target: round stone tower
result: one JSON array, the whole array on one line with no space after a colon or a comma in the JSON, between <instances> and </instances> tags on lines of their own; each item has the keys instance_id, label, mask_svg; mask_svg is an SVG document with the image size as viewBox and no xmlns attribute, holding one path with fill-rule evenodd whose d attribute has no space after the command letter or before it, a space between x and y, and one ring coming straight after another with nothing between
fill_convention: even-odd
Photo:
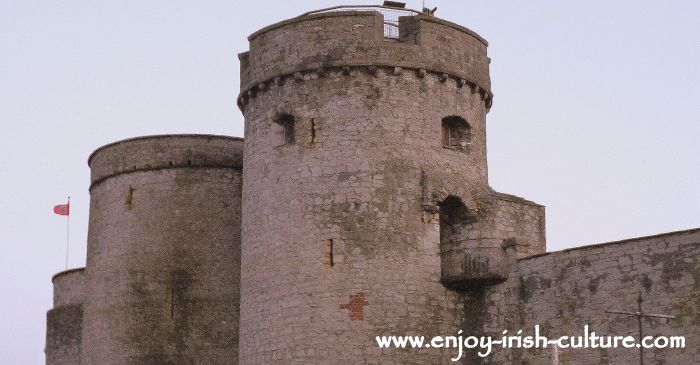
<instances>
[{"instance_id":1,"label":"round stone tower","mask_svg":"<svg viewBox=\"0 0 700 365\"><path fill-rule=\"evenodd\" d=\"M53 289L53 307L47 314L47 330L45 354L46 358L46 365L71 365L80 364L81 346L82 341L81 336L82 327L83 305L85 297L85 282L84 267L60 272L52 277Z\"/></svg>"},{"instance_id":2,"label":"round stone tower","mask_svg":"<svg viewBox=\"0 0 700 365\"><path fill-rule=\"evenodd\" d=\"M242 139L207 135L165 135L130 139L110 144L96 150L88 160L91 171L91 193L86 274L86 298L84 306L82 364L238 364L238 314L239 302Z\"/></svg>"},{"instance_id":3,"label":"round stone tower","mask_svg":"<svg viewBox=\"0 0 700 365\"><path fill-rule=\"evenodd\" d=\"M374 338L379 335L456 335L465 321L464 292L453 288L502 279L501 239L494 239L485 232L440 229L441 224L473 228L480 220L479 198L492 193L487 184L485 117L492 103L486 40L460 25L408 10L394 24L378 10L334 9L306 14L261 29L249 37L250 51L241 54L241 93L237 102L245 117L241 283L240 362L247 364L309 362L318 364L333 358L345 363L440 363L455 355L454 349L380 350ZM465 247L471 244L472 252L482 252L471 267L464 258ZM454 235L458 244L448 246Z\"/></svg>"}]
</instances>

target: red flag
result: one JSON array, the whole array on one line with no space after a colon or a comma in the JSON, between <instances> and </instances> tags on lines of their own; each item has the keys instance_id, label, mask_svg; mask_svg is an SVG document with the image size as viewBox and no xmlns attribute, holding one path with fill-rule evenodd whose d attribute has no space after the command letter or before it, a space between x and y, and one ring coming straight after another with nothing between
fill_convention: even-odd
<instances>
[{"instance_id":1,"label":"red flag","mask_svg":"<svg viewBox=\"0 0 700 365\"><path fill-rule=\"evenodd\" d=\"M70 203L66 203L68 204L61 204L54 206L53 210L55 214L60 215L68 216L69 214L70 207Z\"/></svg>"}]
</instances>

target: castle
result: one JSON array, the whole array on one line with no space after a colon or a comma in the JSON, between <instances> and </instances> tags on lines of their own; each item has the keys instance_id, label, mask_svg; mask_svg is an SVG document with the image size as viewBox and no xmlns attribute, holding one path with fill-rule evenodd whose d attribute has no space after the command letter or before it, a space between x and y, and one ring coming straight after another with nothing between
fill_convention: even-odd
<instances>
[{"instance_id":1,"label":"castle","mask_svg":"<svg viewBox=\"0 0 700 365\"><path fill-rule=\"evenodd\" d=\"M54 307L47 314L46 364L81 364L448 364L455 355L455 348L381 349L374 340L377 335L455 336L461 329L464 334L500 336L503 331L531 330L537 324L548 337L578 335L585 324L603 335L637 335L637 318L605 313L611 309L636 311L640 291L646 310L674 315L674 320L643 319L645 335L687 336L686 348L645 351L645 361L655 364L700 364L700 228L548 253L545 248L545 218L543 205L492 190L488 184L486 153L486 115L492 105L487 42L470 29L426 14L405 9L340 7L315 11L264 28L249 36L250 50L240 54L241 82L237 103L245 118L245 139L210 135L160 135L123 140L99 148L89 157L91 197L86 267L54 275ZM628 364L638 362L638 349L496 349L485 359L468 350L461 364Z\"/></svg>"}]
</instances>

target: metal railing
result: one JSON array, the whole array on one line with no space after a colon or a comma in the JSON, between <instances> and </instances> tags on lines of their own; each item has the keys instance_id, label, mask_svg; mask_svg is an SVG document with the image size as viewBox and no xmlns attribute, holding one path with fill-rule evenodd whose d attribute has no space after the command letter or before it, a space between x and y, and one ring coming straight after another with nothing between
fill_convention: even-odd
<instances>
[{"instance_id":1,"label":"metal railing","mask_svg":"<svg viewBox=\"0 0 700 365\"><path fill-rule=\"evenodd\" d=\"M347 5L345 6L338 6L321 9L308 12L301 15L302 16L314 14L330 12L353 11L376 11L383 15L384 21L384 38L397 39L399 38L399 17L404 16L415 16L423 13L415 10L376 5Z\"/></svg>"}]
</instances>

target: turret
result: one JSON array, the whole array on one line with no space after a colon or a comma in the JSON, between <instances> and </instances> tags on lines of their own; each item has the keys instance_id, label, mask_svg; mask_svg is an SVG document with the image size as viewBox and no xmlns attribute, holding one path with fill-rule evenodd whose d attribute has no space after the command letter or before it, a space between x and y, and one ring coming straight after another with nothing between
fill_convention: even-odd
<instances>
[{"instance_id":1,"label":"turret","mask_svg":"<svg viewBox=\"0 0 700 365\"><path fill-rule=\"evenodd\" d=\"M84 268L77 268L58 273L52 277L53 291L53 308L47 312L47 330L45 354L46 358L46 365L73 365L80 364L82 343L83 305L85 298L85 281Z\"/></svg>"},{"instance_id":2,"label":"turret","mask_svg":"<svg viewBox=\"0 0 700 365\"><path fill-rule=\"evenodd\" d=\"M240 138L205 135L163 135L137 138L114 143L100 148L91 155L88 162L91 169L90 208L86 273L86 298L84 306L82 364L237 364L238 332L241 174L242 142Z\"/></svg>"},{"instance_id":3,"label":"turret","mask_svg":"<svg viewBox=\"0 0 700 365\"><path fill-rule=\"evenodd\" d=\"M519 215L531 213L539 219L543 213L534 203L497 216L504 208L501 195L488 188L486 156L485 117L492 103L486 41L468 28L414 11L379 8L356 9L339 7L310 13L263 28L249 36L250 50L241 54L241 93L237 101L245 117L242 245L241 362L248 363L341 360L349 363L396 362L440 362L447 356L439 349L427 349L416 352L380 350L373 346L374 336L382 334L433 334L456 333L465 319L463 291L467 288L505 280L508 256L514 246L503 242L524 230L515 226ZM516 241L524 248L544 246L543 231ZM389 23L388 16L397 12L404 15Z\"/></svg>"}]
</instances>

